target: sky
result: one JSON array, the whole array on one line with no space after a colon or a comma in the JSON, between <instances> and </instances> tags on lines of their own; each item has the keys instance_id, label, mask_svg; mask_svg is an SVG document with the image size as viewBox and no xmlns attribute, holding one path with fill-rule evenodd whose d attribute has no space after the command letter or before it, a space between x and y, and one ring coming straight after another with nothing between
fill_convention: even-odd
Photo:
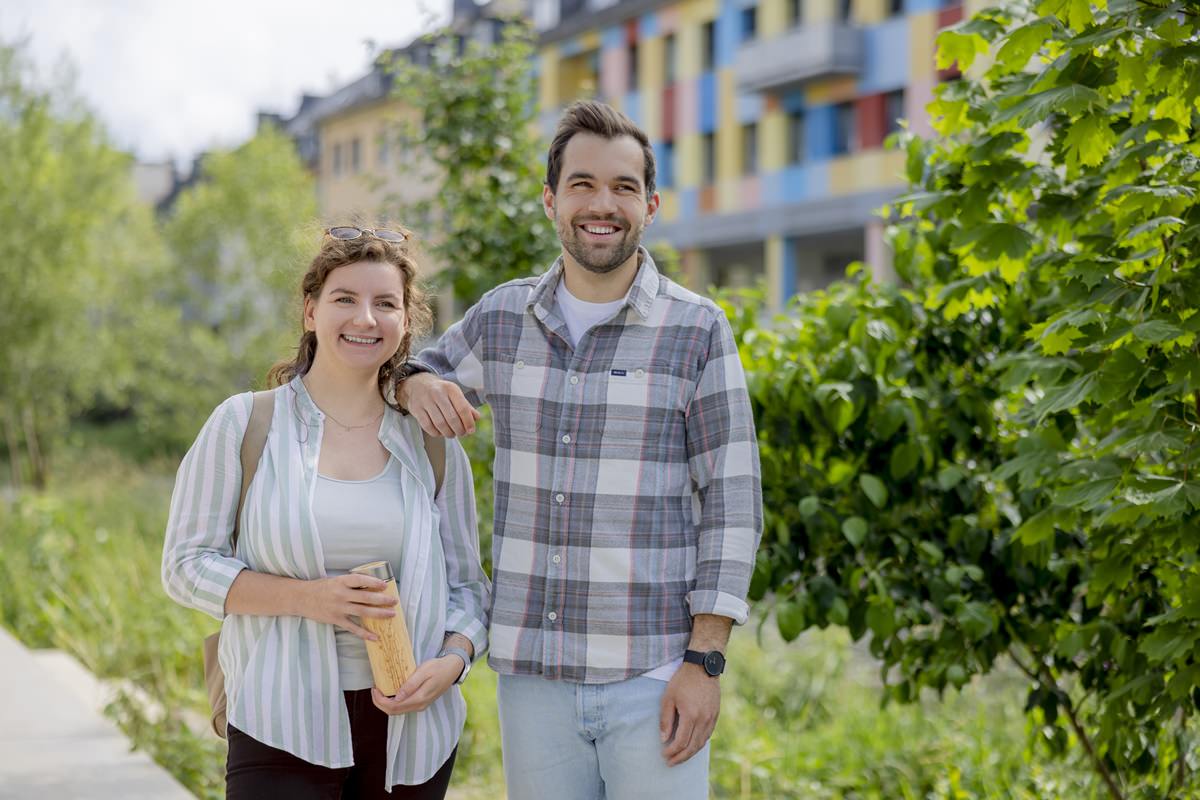
<instances>
[{"instance_id":1,"label":"sky","mask_svg":"<svg viewBox=\"0 0 1200 800\"><path fill-rule=\"evenodd\" d=\"M374 49L404 44L448 18L451 0L343 0L337 3L306 0L5 0L0 5L0 43L28 39L28 52L42 77L49 78L67 61L75 68L75 88L106 126L115 145L145 161L174 160L182 167L205 148L236 146L253 135L258 110L293 114L303 93L323 94L366 73Z\"/></svg>"}]
</instances>

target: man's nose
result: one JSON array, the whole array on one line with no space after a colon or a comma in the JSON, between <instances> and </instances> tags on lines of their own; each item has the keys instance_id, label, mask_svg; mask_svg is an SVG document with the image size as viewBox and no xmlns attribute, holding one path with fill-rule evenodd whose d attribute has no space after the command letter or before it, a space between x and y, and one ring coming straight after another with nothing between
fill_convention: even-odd
<instances>
[{"instance_id":1,"label":"man's nose","mask_svg":"<svg viewBox=\"0 0 1200 800\"><path fill-rule=\"evenodd\" d=\"M592 193L588 205L588 210L595 212L607 214L616 212L617 206L615 195L609 187L602 186Z\"/></svg>"}]
</instances>

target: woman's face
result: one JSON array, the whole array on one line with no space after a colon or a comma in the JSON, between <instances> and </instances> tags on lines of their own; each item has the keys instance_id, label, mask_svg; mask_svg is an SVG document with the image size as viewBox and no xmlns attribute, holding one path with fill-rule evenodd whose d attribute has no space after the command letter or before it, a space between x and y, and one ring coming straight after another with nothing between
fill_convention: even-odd
<instances>
[{"instance_id":1,"label":"woman's face","mask_svg":"<svg viewBox=\"0 0 1200 800\"><path fill-rule=\"evenodd\" d=\"M306 298L304 305L304 324L306 330L315 332L317 340L317 360L334 359L330 365L353 371L373 374L397 352L407 329L407 320L404 309L404 281L399 268L388 262L360 261L334 269L328 274L319 296Z\"/></svg>"}]
</instances>

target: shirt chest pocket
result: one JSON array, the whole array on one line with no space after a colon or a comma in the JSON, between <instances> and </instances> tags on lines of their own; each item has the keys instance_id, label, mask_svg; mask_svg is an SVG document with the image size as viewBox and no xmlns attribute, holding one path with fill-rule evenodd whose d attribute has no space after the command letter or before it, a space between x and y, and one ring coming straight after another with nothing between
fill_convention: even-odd
<instances>
[{"instance_id":1,"label":"shirt chest pocket","mask_svg":"<svg viewBox=\"0 0 1200 800\"><path fill-rule=\"evenodd\" d=\"M644 444L666 437L682 436L683 415L686 405L684 394L686 381L666 372L655 372L641 367L631 366L609 370L605 391L605 438L610 442L637 442Z\"/></svg>"},{"instance_id":2,"label":"shirt chest pocket","mask_svg":"<svg viewBox=\"0 0 1200 800\"><path fill-rule=\"evenodd\" d=\"M524 357L520 352L503 356L508 386L508 424L514 431L535 432L541 427L545 394L547 389L548 367L538 363L537 359Z\"/></svg>"}]
</instances>

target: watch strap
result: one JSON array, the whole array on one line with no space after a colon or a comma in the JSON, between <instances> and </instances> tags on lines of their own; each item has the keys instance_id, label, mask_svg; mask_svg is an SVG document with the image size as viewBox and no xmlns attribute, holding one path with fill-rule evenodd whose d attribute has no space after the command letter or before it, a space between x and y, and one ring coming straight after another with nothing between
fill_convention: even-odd
<instances>
[{"instance_id":1,"label":"watch strap","mask_svg":"<svg viewBox=\"0 0 1200 800\"><path fill-rule=\"evenodd\" d=\"M460 647L448 646L441 649L438 656L439 658L449 655L455 655L462 659L464 666L462 671L454 683L459 684L464 682L470 670L472 662L471 657L465 649Z\"/></svg>"}]
</instances>

